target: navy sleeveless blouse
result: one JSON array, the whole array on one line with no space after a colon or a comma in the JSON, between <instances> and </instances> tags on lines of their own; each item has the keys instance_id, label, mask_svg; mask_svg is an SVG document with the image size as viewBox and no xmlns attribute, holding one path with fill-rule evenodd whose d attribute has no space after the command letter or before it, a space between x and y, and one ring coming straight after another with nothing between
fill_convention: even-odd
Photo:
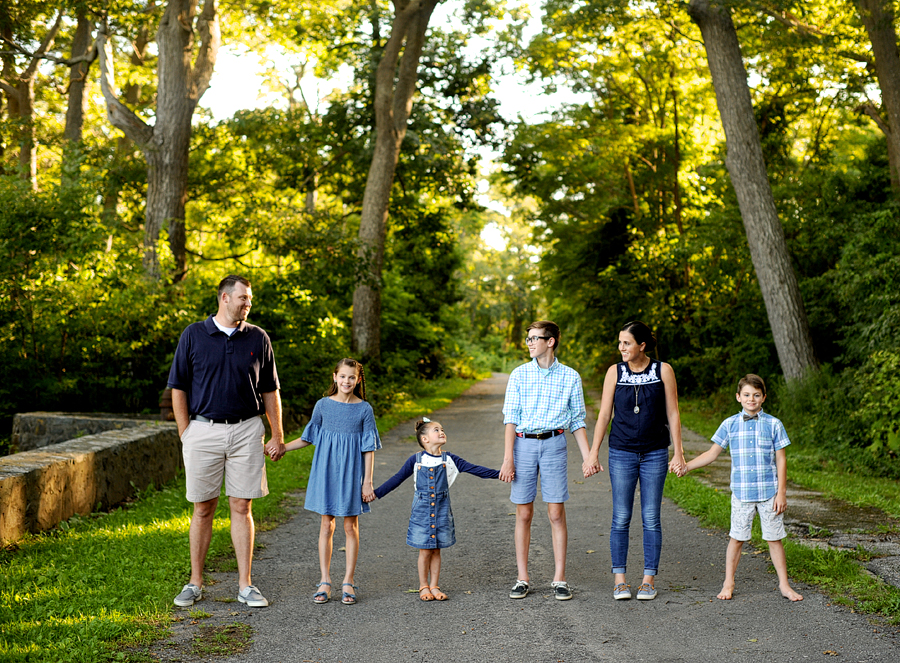
<instances>
[{"instance_id":1,"label":"navy sleeveless blouse","mask_svg":"<svg viewBox=\"0 0 900 663\"><path fill-rule=\"evenodd\" d=\"M633 373L626 362L617 363L617 382L614 397L614 415L609 436L609 448L638 453L644 453L669 447L670 437L666 412L665 389L661 375L661 362L652 359L647 368L638 373ZM636 404L640 412L634 412Z\"/></svg>"}]
</instances>

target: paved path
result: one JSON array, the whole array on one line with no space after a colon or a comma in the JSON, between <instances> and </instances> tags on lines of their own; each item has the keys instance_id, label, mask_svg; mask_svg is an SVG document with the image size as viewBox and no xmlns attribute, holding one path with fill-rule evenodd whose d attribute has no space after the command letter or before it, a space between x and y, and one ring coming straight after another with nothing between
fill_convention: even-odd
<instances>
[{"instance_id":1,"label":"paved path","mask_svg":"<svg viewBox=\"0 0 900 663\"><path fill-rule=\"evenodd\" d=\"M249 651L228 661L252 662L399 663L409 661L509 662L654 661L819 661L900 661L900 644L893 630L872 626L865 618L829 604L826 598L806 586L797 586L807 599L794 605L781 598L764 554L746 554L741 561L735 598L728 603L714 598L722 583L726 534L702 529L668 500L663 505L664 548L658 580L659 597L651 602L613 601L608 538L612 498L606 473L583 481L580 456L573 439L570 444L570 475L568 579L575 593L573 601L557 602L548 592L553 570L549 528L543 506L536 510L531 557L531 578L536 591L521 601L506 598L515 576L513 508L506 483L461 475L451 490L458 544L443 552L442 587L450 596L450 601L423 603L417 599L416 551L404 544L412 491L410 481L374 505L372 513L361 517L361 553L357 576L360 592L359 605L313 605L311 598L318 575L316 547L319 517L302 510L289 523L258 537L265 546L254 562L254 579L272 604L260 611L208 600L233 589L233 577L211 588L200 608L252 625L255 639ZM448 435L447 449L472 462L498 468L502 458L502 399L507 376L497 373L430 417L442 423ZM392 475L417 447L411 436L411 425L385 435L384 448L376 454L376 485ZM634 588L641 580L640 522L633 523L629 579ZM336 551L331 574L339 580L343 567L342 555ZM343 545L339 527L334 547Z\"/></svg>"}]
</instances>

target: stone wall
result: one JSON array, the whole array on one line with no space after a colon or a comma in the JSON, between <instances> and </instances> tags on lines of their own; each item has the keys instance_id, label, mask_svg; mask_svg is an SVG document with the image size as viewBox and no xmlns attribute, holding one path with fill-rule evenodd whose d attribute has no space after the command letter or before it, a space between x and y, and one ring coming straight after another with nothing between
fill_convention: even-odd
<instances>
[{"instance_id":1,"label":"stone wall","mask_svg":"<svg viewBox=\"0 0 900 663\"><path fill-rule=\"evenodd\" d=\"M27 533L50 529L75 514L89 514L98 507L105 508L123 501L151 484L160 485L174 478L183 466L180 440L174 423L131 421L133 427L99 433L0 458L0 546L12 543Z\"/></svg>"},{"instance_id":2,"label":"stone wall","mask_svg":"<svg viewBox=\"0 0 900 663\"><path fill-rule=\"evenodd\" d=\"M150 417L141 418L122 415L43 412L32 412L14 415L11 440L13 450L23 452L81 437L106 431L137 427L145 423Z\"/></svg>"}]
</instances>

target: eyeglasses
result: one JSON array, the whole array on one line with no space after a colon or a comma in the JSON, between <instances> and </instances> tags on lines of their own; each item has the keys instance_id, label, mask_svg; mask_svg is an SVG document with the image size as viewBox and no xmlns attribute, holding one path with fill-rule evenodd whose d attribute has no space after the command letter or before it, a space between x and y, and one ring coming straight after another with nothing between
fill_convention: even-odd
<instances>
[{"instance_id":1,"label":"eyeglasses","mask_svg":"<svg viewBox=\"0 0 900 663\"><path fill-rule=\"evenodd\" d=\"M545 336L530 336L525 338L525 342L529 345L534 343L538 340L548 340L553 337Z\"/></svg>"}]
</instances>

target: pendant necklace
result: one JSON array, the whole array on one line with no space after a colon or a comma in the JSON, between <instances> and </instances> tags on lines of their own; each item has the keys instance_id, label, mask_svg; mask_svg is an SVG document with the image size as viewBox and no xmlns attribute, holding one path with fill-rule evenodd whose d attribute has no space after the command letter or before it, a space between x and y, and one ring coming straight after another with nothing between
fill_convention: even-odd
<instances>
[{"instance_id":1,"label":"pendant necklace","mask_svg":"<svg viewBox=\"0 0 900 663\"><path fill-rule=\"evenodd\" d=\"M638 396L642 385L634 385L635 400L634 413L637 414L640 412L640 408L638 404Z\"/></svg>"}]
</instances>

